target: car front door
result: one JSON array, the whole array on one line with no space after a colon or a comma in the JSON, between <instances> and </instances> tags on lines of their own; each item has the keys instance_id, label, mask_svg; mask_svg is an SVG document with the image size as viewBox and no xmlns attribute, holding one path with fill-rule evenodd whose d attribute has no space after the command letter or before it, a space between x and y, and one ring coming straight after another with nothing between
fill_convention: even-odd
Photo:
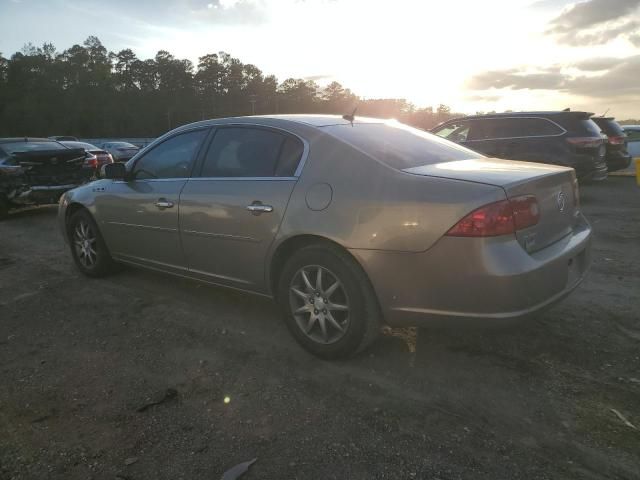
<instances>
[{"instance_id":1,"label":"car front door","mask_svg":"<svg viewBox=\"0 0 640 480\"><path fill-rule=\"evenodd\" d=\"M115 258L159 269L173 271L184 271L186 267L180 241L178 218L179 204L179 196L190 174L201 145L209 132L208 127L175 134L156 145L134 162L128 181L115 181L106 185L104 193L96 197L97 216L101 223L101 229L111 253Z\"/></svg>"},{"instance_id":2,"label":"car front door","mask_svg":"<svg viewBox=\"0 0 640 480\"><path fill-rule=\"evenodd\" d=\"M217 129L196 175L187 181L180 198L180 231L187 264L191 274L211 282L266 293L265 276L265 258L282 221L290 196L297 180L296 171L305 150L304 143L297 137L282 131L252 126L224 126Z\"/></svg>"}]
</instances>

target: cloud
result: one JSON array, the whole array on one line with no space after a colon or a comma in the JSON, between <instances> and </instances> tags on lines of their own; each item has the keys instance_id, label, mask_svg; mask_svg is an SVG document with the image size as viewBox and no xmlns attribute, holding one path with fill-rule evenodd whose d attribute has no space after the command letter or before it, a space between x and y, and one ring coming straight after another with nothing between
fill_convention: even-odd
<instances>
[{"instance_id":1,"label":"cloud","mask_svg":"<svg viewBox=\"0 0 640 480\"><path fill-rule=\"evenodd\" d=\"M601 57L584 60L573 65L580 70L585 71L601 71L608 70L625 61L625 59L610 57Z\"/></svg>"},{"instance_id":2,"label":"cloud","mask_svg":"<svg viewBox=\"0 0 640 480\"><path fill-rule=\"evenodd\" d=\"M564 11L550 22L546 34L554 35L559 43L575 46L597 45L604 44L620 36L625 37L636 33L640 28L640 22L635 20L637 11L640 7L640 0L590 0L580 3L576 3Z\"/></svg>"},{"instance_id":3,"label":"cloud","mask_svg":"<svg viewBox=\"0 0 640 480\"><path fill-rule=\"evenodd\" d=\"M513 90L549 90L601 99L614 98L624 98L636 100L640 100L640 84L637 80L640 76L640 54L625 58L601 58L575 64L581 71L604 71L597 75L572 75L563 72L542 70L534 71L514 69L484 72L474 76L466 83L469 88L475 90L490 90L494 89Z\"/></svg>"},{"instance_id":4,"label":"cloud","mask_svg":"<svg viewBox=\"0 0 640 480\"><path fill-rule=\"evenodd\" d=\"M467 87L474 90L485 90L490 88L519 90L522 89L558 89L562 87L565 80L565 76L555 69L530 72L512 69L507 70L487 71L474 76L467 82Z\"/></svg>"},{"instance_id":5,"label":"cloud","mask_svg":"<svg viewBox=\"0 0 640 480\"><path fill-rule=\"evenodd\" d=\"M469 101L474 102L484 102L491 103L499 101L502 97L499 95L489 95L491 94L483 95L477 94L475 95L468 95L464 98Z\"/></svg>"}]
</instances>

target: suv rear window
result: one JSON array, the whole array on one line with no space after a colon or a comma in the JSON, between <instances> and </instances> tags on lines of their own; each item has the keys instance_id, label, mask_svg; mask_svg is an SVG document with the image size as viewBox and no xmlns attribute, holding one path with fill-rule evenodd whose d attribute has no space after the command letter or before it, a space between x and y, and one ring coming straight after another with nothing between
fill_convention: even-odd
<instances>
[{"instance_id":1,"label":"suv rear window","mask_svg":"<svg viewBox=\"0 0 640 480\"><path fill-rule=\"evenodd\" d=\"M589 119L585 119L580 121L581 126L590 134L594 136L601 136L601 131L602 133L601 127L596 124L593 120Z\"/></svg>"},{"instance_id":2,"label":"suv rear window","mask_svg":"<svg viewBox=\"0 0 640 480\"><path fill-rule=\"evenodd\" d=\"M593 117L592 119L602 130L606 135L614 137L625 136L625 133L621 126L612 118L599 118Z\"/></svg>"},{"instance_id":3,"label":"suv rear window","mask_svg":"<svg viewBox=\"0 0 640 480\"><path fill-rule=\"evenodd\" d=\"M396 169L401 170L425 165L451 161L484 158L483 155L429 133L395 122L372 124L357 123L353 125L334 125L321 127L327 132L372 157Z\"/></svg>"}]
</instances>

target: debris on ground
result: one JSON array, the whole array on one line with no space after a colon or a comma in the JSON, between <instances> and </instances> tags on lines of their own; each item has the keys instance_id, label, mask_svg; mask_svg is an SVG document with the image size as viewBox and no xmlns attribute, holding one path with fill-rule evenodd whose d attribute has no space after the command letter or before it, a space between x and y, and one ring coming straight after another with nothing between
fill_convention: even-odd
<instances>
[{"instance_id":1,"label":"debris on ground","mask_svg":"<svg viewBox=\"0 0 640 480\"><path fill-rule=\"evenodd\" d=\"M222 477L222 480L234 480L238 478L248 471L251 465L257 461L257 457L253 459L236 465L230 469L225 472Z\"/></svg>"},{"instance_id":2,"label":"debris on ground","mask_svg":"<svg viewBox=\"0 0 640 480\"><path fill-rule=\"evenodd\" d=\"M615 409L610 409L625 425L635 430L639 429L633 424L622 414L617 410Z\"/></svg>"},{"instance_id":3,"label":"debris on ground","mask_svg":"<svg viewBox=\"0 0 640 480\"><path fill-rule=\"evenodd\" d=\"M145 404L141 406L136 409L137 412L143 412L152 407L159 405L176 398L178 393L174 388L168 388L164 393L162 397Z\"/></svg>"},{"instance_id":4,"label":"debris on ground","mask_svg":"<svg viewBox=\"0 0 640 480\"><path fill-rule=\"evenodd\" d=\"M125 458L124 464L127 466L129 466L139 461L138 457L130 457L126 459Z\"/></svg>"}]
</instances>

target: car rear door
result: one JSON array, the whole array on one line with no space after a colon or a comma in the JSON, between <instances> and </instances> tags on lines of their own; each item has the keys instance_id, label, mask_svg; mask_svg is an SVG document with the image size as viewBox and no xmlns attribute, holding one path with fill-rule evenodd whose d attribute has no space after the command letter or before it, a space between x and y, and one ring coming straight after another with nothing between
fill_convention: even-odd
<instances>
[{"instance_id":1,"label":"car rear door","mask_svg":"<svg viewBox=\"0 0 640 480\"><path fill-rule=\"evenodd\" d=\"M199 168L198 174L187 181L180 198L180 231L187 264L191 274L212 282L266 293L265 276L265 257L282 221L290 196L297 180L296 171L306 149L305 144L301 139L282 131L254 126L229 125L217 128Z\"/></svg>"},{"instance_id":2,"label":"car rear door","mask_svg":"<svg viewBox=\"0 0 640 480\"><path fill-rule=\"evenodd\" d=\"M186 265L181 246L178 225L179 196L190 174L197 155L210 129L206 128L199 128L171 136L155 146L138 159L132 169L131 178L126 181L115 181L104 186L104 192L96 196L97 217L101 223L101 229L113 257L154 268L171 271L185 271Z\"/></svg>"}]
</instances>

